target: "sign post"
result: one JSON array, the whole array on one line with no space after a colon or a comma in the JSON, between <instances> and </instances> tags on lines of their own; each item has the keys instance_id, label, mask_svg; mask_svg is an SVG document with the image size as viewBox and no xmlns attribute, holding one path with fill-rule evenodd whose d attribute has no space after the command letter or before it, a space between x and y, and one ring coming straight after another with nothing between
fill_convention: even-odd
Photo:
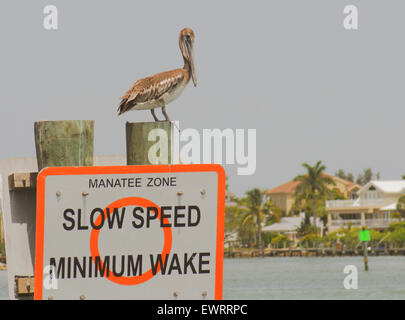
<instances>
[{"instance_id":1,"label":"sign post","mask_svg":"<svg viewBox=\"0 0 405 320\"><path fill-rule=\"evenodd\" d=\"M359 232L359 238L360 240L363 244L363 255L364 259L365 271L368 271L368 243L370 240L370 230L366 230L364 226Z\"/></svg>"},{"instance_id":2,"label":"sign post","mask_svg":"<svg viewBox=\"0 0 405 320\"><path fill-rule=\"evenodd\" d=\"M91 167L53 167L44 169L39 173L37 183L37 207L34 299L222 299L222 285L225 194L225 173L221 165L205 164L201 165L170 165Z\"/></svg>"}]
</instances>

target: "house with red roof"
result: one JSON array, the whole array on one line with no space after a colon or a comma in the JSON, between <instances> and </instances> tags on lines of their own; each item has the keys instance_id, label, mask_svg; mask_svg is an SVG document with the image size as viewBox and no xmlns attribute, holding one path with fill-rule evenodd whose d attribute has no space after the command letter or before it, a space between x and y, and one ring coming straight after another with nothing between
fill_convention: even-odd
<instances>
[{"instance_id":1,"label":"house with red roof","mask_svg":"<svg viewBox=\"0 0 405 320\"><path fill-rule=\"evenodd\" d=\"M288 215L290 212L295 202L295 192L297 187L301 182L292 180L267 191L266 193L276 206L280 208ZM337 191L343 196L348 199L352 199L356 198L357 191L361 189L361 186L350 181L337 177L329 175L324 173L323 175L332 179L335 183L335 185L330 185L331 190L335 189Z\"/></svg>"}]
</instances>

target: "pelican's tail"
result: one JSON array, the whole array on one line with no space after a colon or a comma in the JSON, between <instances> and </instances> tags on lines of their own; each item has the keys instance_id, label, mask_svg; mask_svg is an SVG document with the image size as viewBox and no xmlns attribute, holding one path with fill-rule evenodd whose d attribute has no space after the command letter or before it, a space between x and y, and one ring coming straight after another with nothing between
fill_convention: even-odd
<instances>
[{"instance_id":1,"label":"pelican's tail","mask_svg":"<svg viewBox=\"0 0 405 320\"><path fill-rule=\"evenodd\" d=\"M127 99L122 99L120 103L120 104L117 109L118 113L118 115L120 115L127 111L128 110L127 105L127 101L128 103Z\"/></svg>"}]
</instances>

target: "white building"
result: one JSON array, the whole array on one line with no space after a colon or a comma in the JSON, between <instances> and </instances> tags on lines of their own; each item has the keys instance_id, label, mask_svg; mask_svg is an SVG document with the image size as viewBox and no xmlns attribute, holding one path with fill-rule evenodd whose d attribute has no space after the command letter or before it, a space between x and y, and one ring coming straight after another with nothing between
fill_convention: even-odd
<instances>
[{"instance_id":1,"label":"white building","mask_svg":"<svg viewBox=\"0 0 405 320\"><path fill-rule=\"evenodd\" d=\"M353 200L338 200L326 201L326 207L328 214L328 230L330 232L349 225L356 227L367 226L365 227L380 229L387 228L392 222L396 222L400 219L392 217L392 213L397 212L396 208L399 197L405 194L405 180L400 180L396 181L371 181L361 188L358 192L358 198Z\"/></svg>"}]
</instances>

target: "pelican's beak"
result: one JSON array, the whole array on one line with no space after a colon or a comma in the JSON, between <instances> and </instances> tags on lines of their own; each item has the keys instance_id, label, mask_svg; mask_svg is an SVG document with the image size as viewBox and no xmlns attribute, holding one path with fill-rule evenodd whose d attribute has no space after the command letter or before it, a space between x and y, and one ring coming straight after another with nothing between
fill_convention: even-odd
<instances>
[{"instance_id":1,"label":"pelican's beak","mask_svg":"<svg viewBox=\"0 0 405 320\"><path fill-rule=\"evenodd\" d=\"M185 41L185 45L187 52L189 60L190 66L190 71L192 80L195 87L197 86L197 80L194 62L194 48L193 41L189 39Z\"/></svg>"},{"instance_id":2,"label":"pelican's beak","mask_svg":"<svg viewBox=\"0 0 405 320\"><path fill-rule=\"evenodd\" d=\"M192 46L191 50L190 63L191 75L193 83L196 88L197 85L197 80L195 68L194 61L194 50Z\"/></svg>"}]
</instances>

